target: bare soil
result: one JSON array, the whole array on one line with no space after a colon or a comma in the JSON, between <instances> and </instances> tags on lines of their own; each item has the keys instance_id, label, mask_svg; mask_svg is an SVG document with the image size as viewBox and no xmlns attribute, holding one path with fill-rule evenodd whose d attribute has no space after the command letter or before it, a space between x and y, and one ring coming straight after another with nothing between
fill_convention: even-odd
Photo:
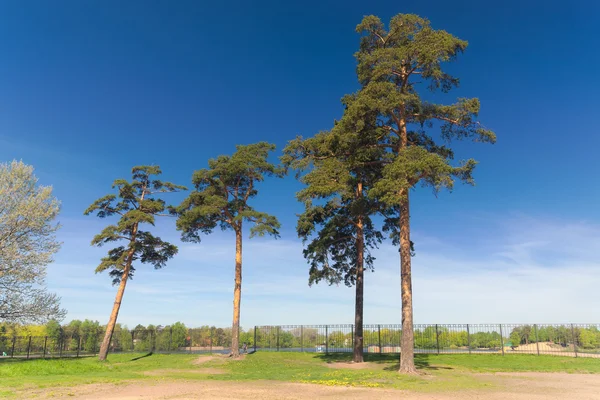
<instances>
[{"instance_id":1,"label":"bare soil","mask_svg":"<svg viewBox=\"0 0 600 400\"><path fill-rule=\"evenodd\" d=\"M203 364L209 362L209 361L218 360L222 359L222 357L214 356L203 356L199 357L192 362L192 364L197 365Z\"/></svg>"},{"instance_id":2,"label":"bare soil","mask_svg":"<svg viewBox=\"0 0 600 400\"><path fill-rule=\"evenodd\" d=\"M24 398L49 399L63 398L78 399L122 400L195 399L225 399L229 400L244 399L284 399L288 400L321 398L347 400L351 399L364 400L378 399L429 400L469 400L474 399L497 400L534 400L549 399L572 400L600 400L600 375L589 374L539 373L496 373L494 374L473 374L473 378L491 383L495 387L485 390L475 390L438 393L419 393L388 389L341 387L331 387L319 385L265 381L253 382L187 381L120 384L99 384L85 385L75 388L63 388L29 391Z\"/></svg>"},{"instance_id":3,"label":"bare soil","mask_svg":"<svg viewBox=\"0 0 600 400\"><path fill-rule=\"evenodd\" d=\"M194 369L161 369L149 371L144 372L144 375L151 376L162 376L169 375L190 373L195 374L204 374L209 375L220 374L224 374L228 372L224 370L216 368L196 368Z\"/></svg>"},{"instance_id":4,"label":"bare soil","mask_svg":"<svg viewBox=\"0 0 600 400\"><path fill-rule=\"evenodd\" d=\"M525 344L517 346L514 350L508 348L506 351L509 355L511 352L523 354L536 354L562 356L573 357L600 358L600 354L596 353L586 353L578 352L576 355L571 345L566 351L559 345L557 345L551 342L540 342L538 343L530 343L526 345Z\"/></svg>"}]
</instances>

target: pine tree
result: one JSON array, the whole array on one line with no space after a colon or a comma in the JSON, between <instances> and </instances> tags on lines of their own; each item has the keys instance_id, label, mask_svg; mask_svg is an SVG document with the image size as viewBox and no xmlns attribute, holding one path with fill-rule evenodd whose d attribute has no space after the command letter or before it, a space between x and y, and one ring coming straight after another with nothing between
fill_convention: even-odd
<instances>
[{"instance_id":1,"label":"pine tree","mask_svg":"<svg viewBox=\"0 0 600 400\"><path fill-rule=\"evenodd\" d=\"M309 242L304 251L304 256L310 264L309 285L323 280L330 284L338 284L343 281L347 286L355 285L355 326L353 342L353 362L363 362L363 347L364 269L372 270L374 258L368 250L381 242L383 235L376 228L371 217L375 214L386 212L377 200L366 196L368 191L380 176L382 163L370 162L382 158L381 150L374 145L373 138L377 136L376 120L373 113L370 118L361 115L360 119L343 118L331 131L319 133L315 137L306 139L297 138L289 143L282 158L285 165L298 170L298 176L306 186L296 197L305 204L305 212L298 217L297 232L304 242ZM347 106L354 100L354 96L346 96L342 102Z\"/></svg>"},{"instance_id":2,"label":"pine tree","mask_svg":"<svg viewBox=\"0 0 600 400\"><path fill-rule=\"evenodd\" d=\"M496 139L495 134L481 125L477 120L480 107L479 100L462 98L452 105L438 104L423 100L420 92L424 83L428 90L446 93L460 83L458 79L444 72L441 65L453 60L466 49L467 43L442 30L433 30L428 20L415 15L399 14L391 19L388 30L377 16L367 16L357 27L357 32L362 33L360 48L356 55L358 63L357 72L361 88L354 101L346 111L344 118L359 119L368 113L377 113L379 127L383 129L383 134L377 138L377 147L387 151L380 161L384 165L382 176L368 194L384 203L396 214L387 218L386 227L391 228L400 247L402 308L402 332L400 372L415 373L412 298L409 191L419 183L430 186L436 191L443 188L452 189L456 179L473 185L472 173L476 163L473 159L453 164L454 152L445 145L440 145L429 132L439 127L441 139L447 143L454 139L472 138L477 141L494 143Z\"/></svg>"},{"instance_id":3,"label":"pine tree","mask_svg":"<svg viewBox=\"0 0 600 400\"><path fill-rule=\"evenodd\" d=\"M274 145L264 142L245 146L238 145L234 154L230 156L222 156L209 160L209 168L195 171L192 178L195 189L190 195L174 212L178 214L177 226L182 232L182 241L200 242L200 234L210 234L217 226L224 230L233 230L235 234L236 251L235 258L235 276L231 352L232 357L239 357L239 333L242 275L242 254L243 222L251 223L250 237L269 235L278 238L280 225L276 217L263 212L256 211L248 202L258 194L256 184L266 177L283 177L284 170L268 161L269 153L275 149Z\"/></svg>"},{"instance_id":4,"label":"pine tree","mask_svg":"<svg viewBox=\"0 0 600 400\"><path fill-rule=\"evenodd\" d=\"M157 166L137 166L132 169L132 182L122 179L115 180L112 187L118 189L118 194L105 196L97 200L85 211L85 216L94 213L101 218L105 218L118 215L119 219L116 225L110 225L92 239L92 244L99 247L109 243L122 243L122 245L112 248L96 269L96 273L108 270L114 285L119 285L114 304L106 329L105 335L100 348L99 357L101 361L106 360L110 343L122 301L127 281L133 277L135 270L134 262L138 261L152 265L156 270L165 266L167 261L177 253L177 247L153 235L148 231L141 230L140 226L144 224L154 225L156 216L168 215L163 213L167 207L164 200L154 197L158 194L169 193L187 189L185 187L153 179L153 175L160 175L162 170Z\"/></svg>"}]
</instances>

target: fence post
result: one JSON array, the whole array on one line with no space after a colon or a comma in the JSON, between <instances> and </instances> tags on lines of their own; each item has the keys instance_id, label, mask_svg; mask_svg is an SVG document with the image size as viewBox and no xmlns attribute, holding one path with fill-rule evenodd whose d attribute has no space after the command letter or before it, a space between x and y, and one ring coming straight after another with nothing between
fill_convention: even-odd
<instances>
[{"instance_id":1,"label":"fence post","mask_svg":"<svg viewBox=\"0 0 600 400\"><path fill-rule=\"evenodd\" d=\"M300 328L300 338L301 352L304 352L303 345L303 325L301 325Z\"/></svg>"},{"instance_id":2,"label":"fence post","mask_svg":"<svg viewBox=\"0 0 600 400\"><path fill-rule=\"evenodd\" d=\"M213 345L213 341L212 328L209 328L209 339L210 349L210 353L211 355L213 351L212 349Z\"/></svg>"},{"instance_id":3,"label":"fence post","mask_svg":"<svg viewBox=\"0 0 600 400\"><path fill-rule=\"evenodd\" d=\"M537 324L534 324L534 328L536 343L537 354L539 357L540 353L539 348L539 344L538 333Z\"/></svg>"},{"instance_id":4,"label":"fence post","mask_svg":"<svg viewBox=\"0 0 600 400\"><path fill-rule=\"evenodd\" d=\"M470 355L471 353L471 348L470 337L470 333L469 324L466 325L467 329L467 335L468 349Z\"/></svg>"},{"instance_id":5,"label":"fence post","mask_svg":"<svg viewBox=\"0 0 600 400\"><path fill-rule=\"evenodd\" d=\"M279 351L280 343L280 326L277 326L277 338L276 342L277 346L277 351Z\"/></svg>"},{"instance_id":6,"label":"fence post","mask_svg":"<svg viewBox=\"0 0 600 400\"><path fill-rule=\"evenodd\" d=\"M576 338L575 335L574 326L572 323L571 326L573 342L575 357L576 358L578 357L577 350Z\"/></svg>"},{"instance_id":7,"label":"fence post","mask_svg":"<svg viewBox=\"0 0 600 400\"><path fill-rule=\"evenodd\" d=\"M352 350L353 352L355 342L354 331L354 326L355 325L351 324L351 338L352 346Z\"/></svg>"},{"instance_id":8,"label":"fence post","mask_svg":"<svg viewBox=\"0 0 600 400\"><path fill-rule=\"evenodd\" d=\"M436 341L437 353L439 356L440 352L439 339L439 335L438 324L435 325L436 333Z\"/></svg>"},{"instance_id":9,"label":"fence post","mask_svg":"<svg viewBox=\"0 0 600 400\"><path fill-rule=\"evenodd\" d=\"M172 327L170 327L169 345L168 348L170 354L172 350Z\"/></svg>"},{"instance_id":10,"label":"fence post","mask_svg":"<svg viewBox=\"0 0 600 400\"><path fill-rule=\"evenodd\" d=\"M43 358L45 358L47 343L47 336L45 336L44 344L43 353Z\"/></svg>"},{"instance_id":11,"label":"fence post","mask_svg":"<svg viewBox=\"0 0 600 400\"><path fill-rule=\"evenodd\" d=\"M11 358L15 357L14 356L14 352L16 341L16 336L13 336L13 341L12 345Z\"/></svg>"},{"instance_id":12,"label":"fence post","mask_svg":"<svg viewBox=\"0 0 600 400\"><path fill-rule=\"evenodd\" d=\"M64 344L64 340L61 334L61 338L60 336L59 341L60 345L59 350L59 358L62 358L62 353Z\"/></svg>"},{"instance_id":13,"label":"fence post","mask_svg":"<svg viewBox=\"0 0 600 400\"><path fill-rule=\"evenodd\" d=\"M131 351L133 352L135 349L135 338L134 334L135 336L134 330L131 331L132 342Z\"/></svg>"},{"instance_id":14,"label":"fence post","mask_svg":"<svg viewBox=\"0 0 600 400\"><path fill-rule=\"evenodd\" d=\"M504 348L503 339L502 328L502 324L499 324L500 330L500 336L501 344L502 354L504 357Z\"/></svg>"},{"instance_id":15,"label":"fence post","mask_svg":"<svg viewBox=\"0 0 600 400\"><path fill-rule=\"evenodd\" d=\"M82 336L79 336L77 351L77 358L79 358L80 351L82 342Z\"/></svg>"},{"instance_id":16,"label":"fence post","mask_svg":"<svg viewBox=\"0 0 600 400\"><path fill-rule=\"evenodd\" d=\"M328 325L325 326L326 334L326 354L328 354Z\"/></svg>"},{"instance_id":17,"label":"fence post","mask_svg":"<svg viewBox=\"0 0 600 400\"><path fill-rule=\"evenodd\" d=\"M257 350L257 326L255 326L254 329L254 352L258 351Z\"/></svg>"},{"instance_id":18,"label":"fence post","mask_svg":"<svg viewBox=\"0 0 600 400\"><path fill-rule=\"evenodd\" d=\"M382 349L381 336L381 327L382 326L378 325L378 337L379 351L380 355L382 353Z\"/></svg>"},{"instance_id":19,"label":"fence post","mask_svg":"<svg viewBox=\"0 0 600 400\"><path fill-rule=\"evenodd\" d=\"M154 345L153 338L154 340L154 335L152 330L150 330L150 334L149 347L150 347L149 351L152 352L154 351Z\"/></svg>"},{"instance_id":20,"label":"fence post","mask_svg":"<svg viewBox=\"0 0 600 400\"><path fill-rule=\"evenodd\" d=\"M32 337L30 335L29 337L27 351L27 359L29 359L30 351Z\"/></svg>"}]
</instances>

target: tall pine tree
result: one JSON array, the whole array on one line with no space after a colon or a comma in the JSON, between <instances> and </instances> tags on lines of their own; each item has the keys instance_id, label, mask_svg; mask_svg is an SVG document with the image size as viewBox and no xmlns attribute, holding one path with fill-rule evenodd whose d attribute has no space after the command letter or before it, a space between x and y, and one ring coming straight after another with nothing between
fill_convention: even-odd
<instances>
[{"instance_id":1,"label":"tall pine tree","mask_svg":"<svg viewBox=\"0 0 600 400\"><path fill-rule=\"evenodd\" d=\"M442 70L443 64L453 60L467 48L467 43L442 30L434 30L430 25L429 21L415 15L400 14L392 18L387 29L378 17L368 15L357 27L357 32L362 33L360 48L356 55L358 63L357 74L362 87L345 113L344 118L359 119L373 112L377 114L379 128L383 129L383 134L377 138L377 148L386 149L381 161L384 166L382 176L368 194L387 204L390 210L396 213L387 219L387 227L394 223L400 248L402 311L402 331L400 373L415 373L412 297L410 224L409 191L420 183L430 186L436 191L443 188L452 189L456 179L473 184L472 172L477 162L471 159L458 163L453 162L454 152L445 145L453 139L471 138L481 142L496 142L495 134L481 125L477 120L480 107L479 99L460 98L456 103L448 105L433 103L422 99L421 94L423 90L447 92L458 85L459 80ZM439 129L443 144L439 144L431 133L435 129Z\"/></svg>"},{"instance_id":2,"label":"tall pine tree","mask_svg":"<svg viewBox=\"0 0 600 400\"><path fill-rule=\"evenodd\" d=\"M301 181L307 186L296 195L305 206L305 211L298 218L297 233L307 245L303 254L310 264L309 285L323 280L333 285L343 281L347 286L355 285L355 326L353 342L353 362L363 362L363 348L364 270L373 269L374 258L368 251L382 241L382 235L373 223L372 215L386 212L377 199L366 197L368 191L381 175L381 163L377 162L383 155L381 149L374 145L377 137L376 114L371 113L371 119L365 114L359 119L344 118L329 131L320 133L309 139L297 138L289 143L285 150L282 160L286 166L296 169ZM353 96L346 96L342 102L347 106L354 100Z\"/></svg>"},{"instance_id":3,"label":"tall pine tree","mask_svg":"<svg viewBox=\"0 0 600 400\"><path fill-rule=\"evenodd\" d=\"M195 189L174 212L178 213L177 228L182 231L182 241L200 242L202 234L211 234L216 227L226 230L233 230L235 234L235 276L231 351L232 356L239 357L239 332L242 278L242 243L244 222L251 223L250 237L268 234L277 238L280 225L276 217L255 210L248 202L258 194L256 184L268 177L282 177L284 170L268 161L269 153L275 149L274 145L264 142L236 147L236 152L230 156L222 156L209 160L209 168L195 171L192 178Z\"/></svg>"},{"instance_id":4,"label":"tall pine tree","mask_svg":"<svg viewBox=\"0 0 600 400\"><path fill-rule=\"evenodd\" d=\"M156 216L167 215L163 214L167 206L163 200L154 196L158 194L171 193L186 189L185 187L154 179L153 175L160 175L162 170L157 166L137 166L132 169L132 182L121 179L115 180L112 187L117 189L118 194L105 196L97 200L85 211L85 216L94 213L101 218L111 217L116 215L120 217L116 225L112 224L108 226L92 239L92 245L102 246L108 243L122 243L122 245L112 248L96 269L96 273L108 270L114 285L119 285L111 314L106 327L105 335L100 348L99 357L102 361L106 359L126 286L128 280L133 277L135 270L134 262L148 263L156 269L164 267L167 261L177 253L177 247L154 236L150 232L139 229L141 225L146 224L154 226Z\"/></svg>"}]
</instances>

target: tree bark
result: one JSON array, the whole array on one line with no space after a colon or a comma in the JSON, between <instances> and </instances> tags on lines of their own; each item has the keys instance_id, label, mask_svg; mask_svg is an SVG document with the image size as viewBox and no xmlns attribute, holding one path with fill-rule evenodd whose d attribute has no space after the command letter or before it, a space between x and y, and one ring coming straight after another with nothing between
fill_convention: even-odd
<instances>
[{"instance_id":1,"label":"tree bark","mask_svg":"<svg viewBox=\"0 0 600 400\"><path fill-rule=\"evenodd\" d=\"M240 346L239 339L240 313L241 295L242 273L242 229L240 223L239 229L236 229L236 254L235 277L233 308L232 338L231 349L231 356L236 358L239 357L239 350Z\"/></svg>"},{"instance_id":2,"label":"tree bark","mask_svg":"<svg viewBox=\"0 0 600 400\"><path fill-rule=\"evenodd\" d=\"M401 192L402 199L400 207L400 247L401 281L402 313L402 325L401 348L400 365L399 372L403 373L412 374L417 373L414 363L414 343L413 320L412 293L411 262L410 227L409 200L409 194L407 189L402 189Z\"/></svg>"},{"instance_id":3,"label":"tree bark","mask_svg":"<svg viewBox=\"0 0 600 400\"><path fill-rule=\"evenodd\" d=\"M363 326L364 282L364 243L363 220L363 215L358 215L357 224L356 242L357 252L356 289L355 300L355 331L353 355L353 361L356 363L361 363L364 361L363 346ZM363 194L363 190L362 183L360 181L357 188L357 196L360 200Z\"/></svg>"},{"instance_id":4,"label":"tree bark","mask_svg":"<svg viewBox=\"0 0 600 400\"><path fill-rule=\"evenodd\" d=\"M417 373L414 363L414 342L413 319L412 294L411 260L410 219L409 196L409 187L400 188L399 194L400 200L400 214L399 218L400 238L400 259L401 281L402 315L401 351L399 372L407 374L416 374ZM408 139L406 113L406 108L405 104L401 104L399 108L399 114L398 125L400 136L400 140L398 152L408 147ZM403 81L402 92L406 94L406 83L409 76L406 72L405 68L402 68L402 73Z\"/></svg>"},{"instance_id":5,"label":"tree bark","mask_svg":"<svg viewBox=\"0 0 600 400\"><path fill-rule=\"evenodd\" d=\"M99 353L99 361L105 361L108 354L110 344L116 323L122 300L129 275L130 270L135 253L135 242L139 226L139 223L135 223L132 228L130 239L130 244L131 248L128 252L125 264L124 272L123 272L111 314L107 326L104 338L101 345ZM143 187L139 203L140 205L146 194L146 186Z\"/></svg>"},{"instance_id":6,"label":"tree bark","mask_svg":"<svg viewBox=\"0 0 600 400\"><path fill-rule=\"evenodd\" d=\"M123 273L116 296L112 311L107 325L105 335L99 350L99 361L105 361L107 357L109 349L110 344L116 323L121 304L129 274L131 262L128 262Z\"/></svg>"}]
</instances>

